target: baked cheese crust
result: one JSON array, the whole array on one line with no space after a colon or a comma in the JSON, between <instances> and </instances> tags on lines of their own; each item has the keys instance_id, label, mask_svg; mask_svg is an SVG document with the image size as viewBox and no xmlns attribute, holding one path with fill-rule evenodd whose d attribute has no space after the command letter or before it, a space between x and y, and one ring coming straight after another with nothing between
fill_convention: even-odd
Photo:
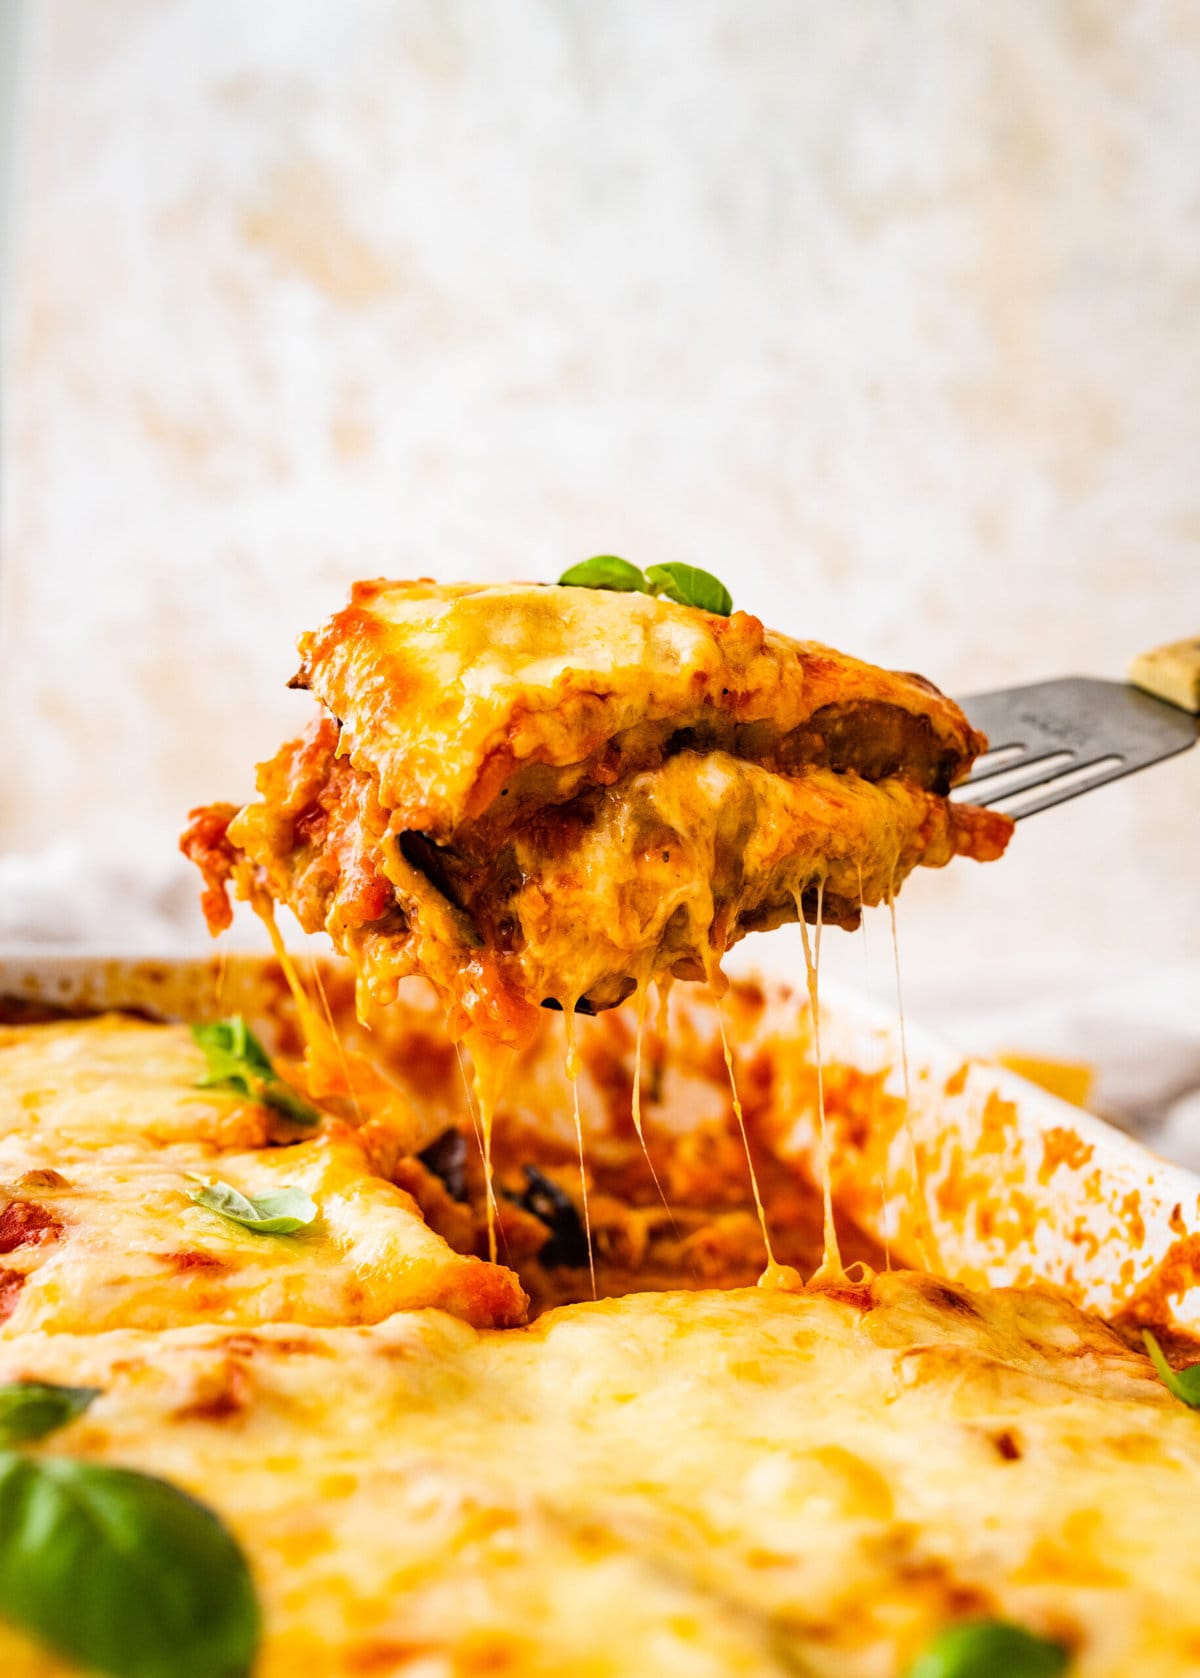
<instances>
[{"instance_id":1,"label":"baked cheese crust","mask_svg":"<svg viewBox=\"0 0 1200 1678\"><path fill-rule=\"evenodd\" d=\"M233 1091L196 1089L204 1060L183 1028L109 1018L0 1028L0 1378L100 1388L89 1410L28 1451L133 1467L191 1491L220 1516L247 1553L266 1628L256 1678L552 1678L730 1678L899 1678L940 1628L980 1617L1015 1621L1071 1650L1071 1678L1190 1678L1200 1660L1200 1424L1114 1331L1046 1292L970 1290L923 1274L890 1271L805 1290L694 1287L707 1240L719 1256L726 1218L742 1228L713 1274L736 1276L753 1218L728 1198L740 1154L699 1044L680 1042L670 1074L693 1090L687 1128L651 1137L667 1208L655 1205L613 1118L594 1117L593 1201L602 1231L633 1246L598 1267L603 1289L657 1286L670 1272L648 1229L673 1225L674 1260L695 1291L640 1292L547 1310L527 1325L518 1276L470 1255L480 1236L444 1147L418 1160L388 1115L327 1116L298 1141L295 1126ZM319 1208L314 1228L288 1237L250 1234L191 1202L186 1186L199 1173L254 1194L283 1183L306 1188ZM502 1194L531 1147L570 1135L542 1041L508 1096ZM454 1113L455 1054L418 1010L406 1035L380 1036L430 1103L426 1128ZM616 1112L629 1098L615 1068L625 1025L614 1015L591 1025L589 1097ZM82 1678L82 1674L0 1619L0 1671L8 1678ZM768 1209L781 1245L805 1219L804 1203L763 1160ZM504 1235L515 1260L562 1231L507 1201ZM770 1076L747 1067L748 1114L759 1150L769 1144ZM562 1201L567 1180L551 1148L536 1157ZM554 1294L562 1253L541 1271L547 1296Z\"/></svg>"},{"instance_id":2,"label":"baked cheese crust","mask_svg":"<svg viewBox=\"0 0 1200 1678\"><path fill-rule=\"evenodd\" d=\"M973 1293L919 1275L895 1273L844 1290L640 1295L554 1310L528 1328L482 1333L435 1310L402 1314L370 1328L183 1328L157 1334L29 1335L0 1347L0 1376L100 1386L93 1408L40 1449L139 1467L190 1489L219 1511L245 1547L264 1606L266 1633L257 1678L560 1678L783 1678L897 1678L943 1624L990 1614L1016 1620L1072 1649L1071 1678L1185 1678L1200 1661L1200 1425L1110 1331L1054 1298L1022 1292ZM69 1669L0 1624L0 1668L8 1678L66 1678Z\"/></svg>"},{"instance_id":3,"label":"baked cheese crust","mask_svg":"<svg viewBox=\"0 0 1200 1678\"><path fill-rule=\"evenodd\" d=\"M512 1271L455 1251L427 1225L413 1196L383 1175L369 1135L331 1118L308 1140L235 1092L196 1088L206 1064L186 1030L108 1017L69 1025L0 1026L0 1340L37 1330L85 1333L128 1327L159 1329L190 1322L362 1324L414 1306L436 1305L484 1327L524 1320L527 1298ZM282 1241L257 1235L192 1202L191 1189L214 1178L250 1196L287 1186L306 1190L318 1207L313 1227Z\"/></svg>"},{"instance_id":4,"label":"baked cheese crust","mask_svg":"<svg viewBox=\"0 0 1200 1678\"><path fill-rule=\"evenodd\" d=\"M341 723L347 757L371 777L397 826L445 839L489 808L507 786L511 801L562 802L587 781L609 782L660 760L678 730L697 730L705 743L782 770L800 762L824 762L878 779L905 765L921 784L945 792L984 746L957 706L920 677L881 670L819 644L773 633L745 611L726 618L658 598L583 588L515 584L487 585L379 581L355 584L349 603L320 630L300 638L301 668L294 685L307 687ZM856 728L856 706L873 708Z\"/></svg>"}]
</instances>

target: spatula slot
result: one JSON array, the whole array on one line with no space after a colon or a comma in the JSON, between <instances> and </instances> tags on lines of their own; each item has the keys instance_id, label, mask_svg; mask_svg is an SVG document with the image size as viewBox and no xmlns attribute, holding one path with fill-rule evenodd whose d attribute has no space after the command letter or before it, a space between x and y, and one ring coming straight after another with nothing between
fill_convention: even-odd
<instances>
[{"instance_id":1,"label":"spatula slot","mask_svg":"<svg viewBox=\"0 0 1200 1678\"><path fill-rule=\"evenodd\" d=\"M1015 743L1001 747L992 747L977 759L968 777L960 784L965 785L981 780L1017 760L1022 758L1027 748L1023 743Z\"/></svg>"},{"instance_id":2,"label":"spatula slot","mask_svg":"<svg viewBox=\"0 0 1200 1678\"><path fill-rule=\"evenodd\" d=\"M977 767L962 787L970 792L972 802L979 802L981 797L990 804L1007 792L1019 790L1023 786L1043 781L1070 767L1077 761L1074 753L1066 750L1036 750L1030 753L1022 749L997 766L985 765L982 770ZM986 783L981 795L976 794L982 783ZM1037 775L1029 774L1036 764Z\"/></svg>"}]
</instances>

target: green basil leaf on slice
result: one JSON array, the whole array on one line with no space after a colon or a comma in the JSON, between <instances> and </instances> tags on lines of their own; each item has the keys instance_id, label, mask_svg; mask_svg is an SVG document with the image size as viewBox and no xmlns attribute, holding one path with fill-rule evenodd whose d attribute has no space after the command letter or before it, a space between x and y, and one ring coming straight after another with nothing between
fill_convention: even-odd
<instances>
[{"instance_id":1,"label":"green basil leaf on slice","mask_svg":"<svg viewBox=\"0 0 1200 1678\"><path fill-rule=\"evenodd\" d=\"M320 1121L320 1113L277 1074L262 1043L250 1029L241 1014L226 1019L191 1024L191 1036L204 1053L208 1064L206 1073L198 1080L198 1087L230 1087L279 1112L296 1124L311 1125Z\"/></svg>"},{"instance_id":2,"label":"green basil leaf on slice","mask_svg":"<svg viewBox=\"0 0 1200 1678\"><path fill-rule=\"evenodd\" d=\"M1068 1669L1069 1651L1061 1644L1037 1635L1018 1624L997 1620L980 1620L949 1627L938 1634L909 1668L905 1678L1056 1678Z\"/></svg>"},{"instance_id":3,"label":"green basil leaf on slice","mask_svg":"<svg viewBox=\"0 0 1200 1678\"><path fill-rule=\"evenodd\" d=\"M318 1209L311 1197L302 1189L287 1187L252 1197L245 1196L226 1182L218 1180L189 1190L190 1197L197 1204L255 1233L289 1235L308 1228L317 1217Z\"/></svg>"},{"instance_id":4,"label":"green basil leaf on slice","mask_svg":"<svg viewBox=\"0 0 1200 1678\"><path fill-rule=\"evenodd\" d=\"M55 1457L32 1458L0 1451L0 1614L84 1669L116 1678L245 1678L250 1673L260 1637L260 1612L246 1561L237 1543L213 1511L167 1482L125 1469Z\"/></svg>"},{"instance_id":5,"label":"green basil leaf on slice","mask_svg":"<svg viewBox=\"0 0 1200 1678\"><path fill-rule=\"evenodd\" d=\"M1179 1401L1190 1407L1200 1408L1200 1362L1177 1371L1173 1369L1166 1358L1156 1338L1150 1330L1143 1329L1143 1340L1149 1355L1159 1376L1166 1387Z\"/></svg>"},{"instance_id":6,"label":"green basil leaf on slice","mask_svg":"<svg viewBox=\"0 0 1200 1678\"><path fill-rule=\"evenodd\" d=\"M29 1442L42 1438L68 1423L86 1411L102 1389L93 1387L72 1387L30 1380L0 1384L0 1447Z\"/></svg>"},{"instance_id":7,"label":"green basil leaf on slice","mask_svg":"<svg viewBox=\"0 0 1200 1678\"><path fill-rule=\"evenodd\" d=\"M686 564L672 562L648 568L645 574L651 593L662 595L682 605L697 607L719 616L729 616L733 609L732 597L725 585L708 572Z\"/></svg>"},{"instance_id":8,"label":"green basil leaf on slice","mask_svg":"<svg viewBox=\"0 0 1200 1678\"><path fill-rule=\"evenodd\" d=\"M613 555L598 555L569 568L558 578L558 586L575 586L621 592L649 593L646 579L641 570L630 562Z\"/></svg>"}]
</instances>

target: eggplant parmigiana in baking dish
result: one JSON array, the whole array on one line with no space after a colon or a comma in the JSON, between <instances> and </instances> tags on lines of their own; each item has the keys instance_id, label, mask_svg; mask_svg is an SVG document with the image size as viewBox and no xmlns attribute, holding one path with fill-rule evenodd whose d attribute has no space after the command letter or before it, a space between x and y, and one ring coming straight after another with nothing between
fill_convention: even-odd
<instances>
[{"instance_id":1,"label":"eggplant parmigiana in baking dish","mask_svg":"<svg viewBox=\"0 0 1200 1678\"><path fill-rule=\"evenodd\" d=\"M553 1306L526 1323L526 1291L552 1301L588 1291L578 1197L554 1143L561 1091L545 1077L550 1018L515 1062L498 1171L510 1264L485 1261L479 1160L452 1047L430 1016L402 997L379 1032L409 1125L362 1102L313 1107L297 1092L302 1066L263 1047L237 1018L189 1029L117 1016L0 1025L0 1668L6 1678L492 1678L796 1678L1187 1677L1200 1660L1200 1425L1135 1344L1050 1291L972 1289L918 1272L889 1270L864 1241L856 1280L792 1291L752 1287L754 1226L721 1058L681 1018L649 1055L687 1083L687 1101L668 1123L649 1097L646 1138L676 1226L672 1231L635 1138L617 1124L632 1081L632 1037L618 1010L581 1031L585 1104L612 1107L613 1130L588 1158L602 1234L599 1301ZM746 1106L773 1221L806 1269L821 1252L820 1196L789 1169L762 1098ZM735 1040L762 999L734 985ZM841 1078L834 1099L850 1103L871 1093Z\"/></svg>"},{"instance_id":2,"label":"eggplant parmigiana in baking dish","mask_svg":"<svg viewBox=\"0 0 1200 1678\"><path fill-rule=\"evenodd\" d=\"M889 900L914 866L999 857L1012 830L1009 817L947 800L985 743L954 704L921 678L884 671L813 643L789 640L742 611L725 616L650 596L579 587L440 585L434 583L363 582L323 629L303 637L297 686L307 688L322 707L304 735L259 769L259 801L197 810L182 844L207 876L206 911L214 930L228 923L227 891L288 904L307 931L326 930L376 997L393 994L398 978L423 973L450 1007L451 1027L515 1045L532 1031L538 1004L594 1012L667 977L720 981L720 957L746 932L802 917L856 926L862 906Z\"/></svg>"},{"instance_id":3,"label":"eggplant parmigiana in baking dish","mask_svg":"<svg viewBox=\"0 0 1200 1678\"><path fill-rule=\"evenodd\" d=\"M1000 856L1012 823L947 797L986 743L932 686L769 631L750 615L590 587L359 584L348 606L303 643L299 678L321 707L306 732L260 769L257 802L195 810L182 846L203 870L209 924L228 924L231 889L273 923L280 902L349 957L358 1012L282 958L298 1029L281 1008L274 1057L239 1014L180 1027L120 1017L0 1024L0 1673L13 1678L104 1672L119 1678L733 1678L1183 1678L1200 1666L1200 1380L1046 1290L977 1290L912 1269L851 1222L833 1232L826 1107L851 1139L879 1115L880 1087L843 1069L825 1089L812 961L806 1021L814 1079L802 1101L779 1052L737 1056L763 993L726 983L719 963L737 938L791 919L851 926L918 866ZM673 979L707 980L717 1004L708 1034L666 1022ZM793 1143L805 1123L822 1139L820 1185L799 1169ZM570 1048L556 1082L548 1004L562 1012ZM412 975L432 986L433 1012L396 991ZM904 1191L927 1218L916 1146ZM659 1101L665 1078L687 1096L670 1118ZM477 1106L463 1077L462 1041L475 1061Z\"/></svg>"}]
</instances>

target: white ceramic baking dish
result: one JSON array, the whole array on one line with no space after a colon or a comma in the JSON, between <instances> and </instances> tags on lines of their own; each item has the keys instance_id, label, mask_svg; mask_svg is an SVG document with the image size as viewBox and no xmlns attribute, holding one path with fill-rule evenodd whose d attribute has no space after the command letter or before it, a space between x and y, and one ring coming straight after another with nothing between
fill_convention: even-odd
<instances>
[{"instance_id":1,"label":"white ceramic baking dish","mask_svg":"<svg viewBox=\"0 0 1200 1678\"><path fill-rule=\"evenodd\" d=\"M901 1041L897 1021L848 991L830 988L822 996L821 1027L835 1203L885 1246L897 1263L919 1262L924 1202L935 1267L967 1283L1050 1283L1074 1301L1107 1316L1141 1318L1200 1334L1200 1178L1159 1159L1134 1140L993 1064L967 1059L911 1024L906 1038L911 1122L906 1122ZM275 963L256 956L155 960L11 950L0 953L0 994L65 1006L138 1008L176 1020L241 1010L271 1039L290 1008ZM763 980L757 1001L725 1010L736 1059L768 1084L778 1151L815 1176L819 1154L814 1043L807 999L781 981ZM715 1014L690 986L675 987L675 1024L696 1039L717 1039ZM686 1079L664 1097L680 1108L689 1100Z\"/></svg>"}]
</instances>

